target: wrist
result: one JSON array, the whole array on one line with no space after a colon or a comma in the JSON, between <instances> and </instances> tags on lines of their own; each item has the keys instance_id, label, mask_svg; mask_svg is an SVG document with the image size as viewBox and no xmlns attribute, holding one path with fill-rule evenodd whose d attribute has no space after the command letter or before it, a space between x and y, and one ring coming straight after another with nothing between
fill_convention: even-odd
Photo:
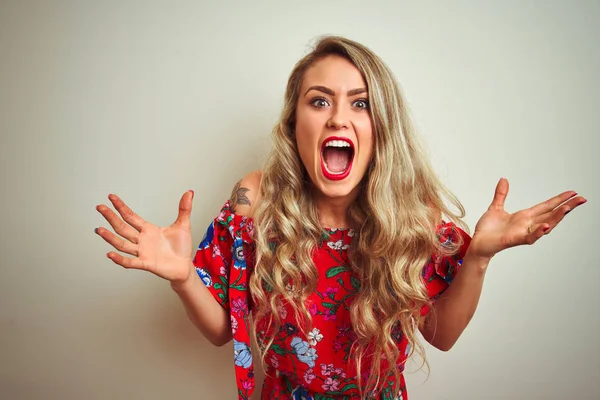
<instances>
[{"instance_id":1,"label":"wrist","mask_svg":"<svg viewBox=\"0 0 600 400\"><path fill-rule=\"evenodd\" d=\"M196 276L195 267L190 259L189 259L187 269L188 274L178 279L174 279L170 281L171 288L177 292L181 292L187 290L193 282L194 274Z\"/></svg>"},{"instance_id":2,"label":"wrist","mask_svg":"<svg viewBox=\"0 0 600 400\"><path fill-rule=\"evenodd\" d=\"M468 249L463 259L463 266L468 265L472 267L485 272L490 262L492 257L485 256L481 256L469 250Z\"/></svg>"}]
</instances>

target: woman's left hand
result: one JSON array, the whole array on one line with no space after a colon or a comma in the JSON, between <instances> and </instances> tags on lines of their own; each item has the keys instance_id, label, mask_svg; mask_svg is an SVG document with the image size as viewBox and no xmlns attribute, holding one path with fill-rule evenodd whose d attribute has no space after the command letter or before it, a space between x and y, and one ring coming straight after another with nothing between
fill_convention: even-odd
<instances>
[{"instance_id":1,"label":"woman's left hand","mask_svg":"<svg viewBox=\"0 0 600 400\"><path fill-rule=\"evenodd\" d=\"M588 201L573 191L567 191L534 206L511 214L504 210L504 205L509 187L508 181L502 177L497 185L493 201L490 206L477 223L468 251L473 256L485 259L489 259L499 252L511 247L527 244L531 245L545 235L551 232L562 220L567 213Z\"/></svg>"}]
</instances>

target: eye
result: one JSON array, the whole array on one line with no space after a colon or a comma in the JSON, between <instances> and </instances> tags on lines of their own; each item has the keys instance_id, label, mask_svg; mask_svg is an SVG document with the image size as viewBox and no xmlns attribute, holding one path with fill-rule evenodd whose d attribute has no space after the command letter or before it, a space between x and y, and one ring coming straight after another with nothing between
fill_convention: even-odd
<instances>
[{"instance_id":1,"label":"eye","mask_svg":"<svg viewBox=\"0 0 600 400\"><path fill-rule=\"evenodd\" d=\"M327 107L329 104L327 100L325 98L321 97L318 97L311 100L311 105L315 107L320 108Z\"/></svg>"},{"instance_id":2,"label":"eye","mask_svg":"<svg viewBox=\"0 0 600 400\"><path fill-rule=\"evenodd\" d=\"M356 100L353 104L354 107L361 109L369 109L369 104L368 100L364 99L358 99L360 100Z\"/></svg>"}]
</instances>

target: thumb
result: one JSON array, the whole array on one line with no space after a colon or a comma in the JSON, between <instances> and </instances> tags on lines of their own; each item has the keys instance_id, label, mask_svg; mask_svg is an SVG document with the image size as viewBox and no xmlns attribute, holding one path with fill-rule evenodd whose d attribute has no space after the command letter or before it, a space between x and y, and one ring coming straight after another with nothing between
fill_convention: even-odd
<instances>
[{"instance_id":1,"label":"thumb","mask_svg":"<svg viewBox=\"0 0 600 400\"><path fill-rule=\"evenodd\" d=\"M496 187L494 197L492 202L489 208L491 210L503 210L504 208L505 200L507 196L509 189L509 184L507 178L501 178L498 183Z\"/></svg>"},{"instance_id":2,"label":"thumb","mask_svg":"<svg viewBox=\"0 0 600 400\"><path fill-rule=\"evenodd\" d=\"M194 194L193 190L189 190L183 195L180 201L179 206L179 210L177 219L174 224L180 225L186 227L190 227L190 218L192 207L192 202Z\"/></svg>"}]
</instances>

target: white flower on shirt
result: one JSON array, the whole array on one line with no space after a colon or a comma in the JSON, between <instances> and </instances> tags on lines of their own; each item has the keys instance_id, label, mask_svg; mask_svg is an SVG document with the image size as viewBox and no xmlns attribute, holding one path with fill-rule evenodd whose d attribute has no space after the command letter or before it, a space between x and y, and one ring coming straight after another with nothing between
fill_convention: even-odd
<instances>
[{"instance_id":1,"label":"white flower on shirt","mask_svg":"<svg viewBox=\"0 0 600 400\"><path fill-rule=\"evenodd\" d=\"M311 346L314 346L323 339L323 334L321 334L319 329L318 328L314 328L311 332L309 332L307 336L309 342Z\"/></svg>"},{"instance_id":2,"label":"white flower on shirt","mask_svg":"<svg viewBox=\"0 0 600 400\"><path fill-rule=\"evenodd\" d=\"M327 242L328 247L334 250L338 250L336 251L342 250L346 250L350 247L349 246L348 244L343 244L343 242L341 239L336 242L331 242L333 241Z\"/></svg>"}]
</instances>

